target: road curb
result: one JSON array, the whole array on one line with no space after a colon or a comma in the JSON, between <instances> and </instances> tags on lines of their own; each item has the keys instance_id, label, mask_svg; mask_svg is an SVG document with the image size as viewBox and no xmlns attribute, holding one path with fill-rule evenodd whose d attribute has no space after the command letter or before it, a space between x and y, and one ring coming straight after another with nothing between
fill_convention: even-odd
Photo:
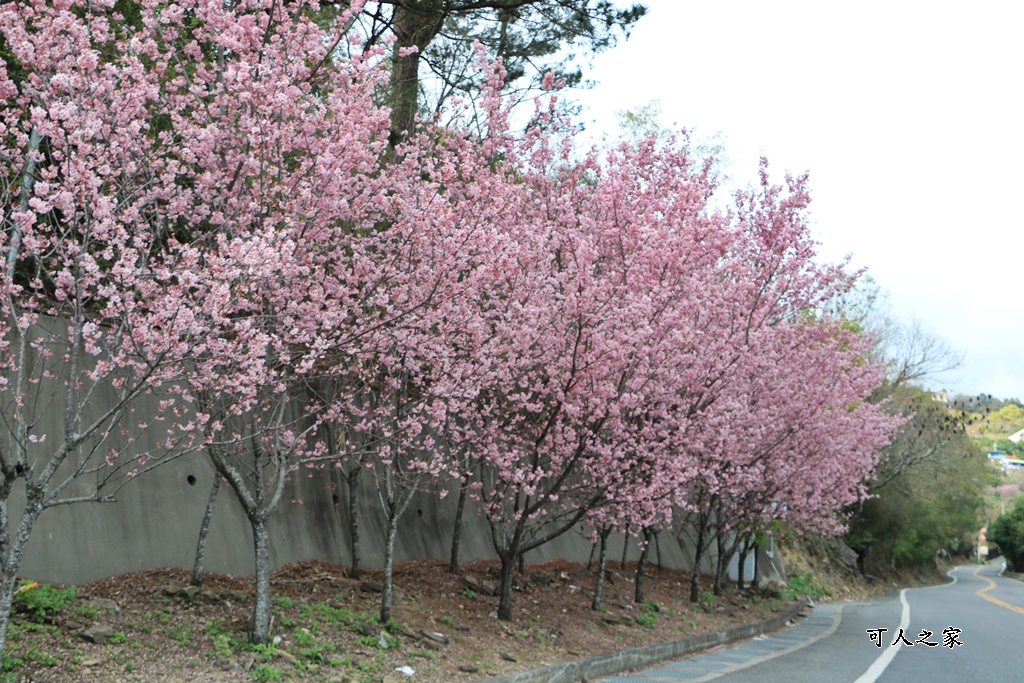
<instances>
[{"instance_id":1,"label":"road curb","mask_svg":"<svg viewBox=\"0 0 1024 683\"><path fill-rule=\"evenodd\" d=\"M618 674L629 670L648 667L661 661L677 659L696 652L720 645L727 644L780 629L797 616L805 606L806 602L798 602L775 616L753 623L740 625L721 631L705 633L669 642L606 653L578 660L560 663L526 671L483 679L477 683L576 683L582 679L591 679Z\"/></svg>"}]
</instances>

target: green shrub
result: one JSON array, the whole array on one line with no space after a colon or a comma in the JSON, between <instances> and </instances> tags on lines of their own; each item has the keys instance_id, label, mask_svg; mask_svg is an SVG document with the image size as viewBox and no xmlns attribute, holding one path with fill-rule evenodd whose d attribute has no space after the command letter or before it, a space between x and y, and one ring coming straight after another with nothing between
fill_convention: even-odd
<instances>
[{"instance_id":1,"label":"green shrub","mask_svg":"<svg viewBox=\"0 0 1024 683\"><path fill-rule=\"evenodd\" d=\"M998 545L1001 553L1007 562L1008 568L1012 571L1020 572L1024 571L1024 498L1020 498L1011 510L999 516L988 528L988 540Z\"/></svg>"},{"instance_id":2,"label":"green shrub","mask_svg":"<svg viewBox=\"0 0 1024 683\"><path fill-rule=\"evenodd\" d=\"M819 599L825 596L832 596L832 591L817 580L811 572L805 573L795 572L789 578L786 584L780 588L780 593L785 600L795 600L805 596L811 597L813 599Z\"/></svg>"},{"instance_id":3,"label":"green shrub","mask_svg":"<svg viewBox=\"0 0 1024 683\"><path fill-rule=\"evenodd\" d=\"M25 613L36 619L42 619L57 613L70 604L76 599L76 591L75 587L57 588L50 584L41 584L23 581L15 593L13 604L18 611Z\"/></svg>"}]
</instances>

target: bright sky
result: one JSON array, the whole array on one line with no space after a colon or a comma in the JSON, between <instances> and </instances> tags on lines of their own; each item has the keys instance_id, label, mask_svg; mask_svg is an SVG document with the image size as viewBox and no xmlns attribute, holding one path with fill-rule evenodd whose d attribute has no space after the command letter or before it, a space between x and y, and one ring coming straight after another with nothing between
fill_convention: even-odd
<instances>
[{"instance_id":1,"label":"bright sky","mask_svg":"<svg viewBox=\"0 0 1024 683\"><path fill-rule=\"evenodd\" d=\"M1010 1L962 3L898 0L839 3L804 0L645 0L650 12L635 28L629 41L596 58L591 75L600 85L575 97L586 107L582 118L592 130L616 130L616 112L660 100L662 125L690 128L700 137L722 133L732 176L745 182L755 177L758 156L766 154L775 173L811 171L812 216L823 257L833 262L851 253L855 267L864 266L889 297L894 316L903 321L914 319L967 354L964 367L931 383L950 392L1024 398L1024 220L1021 205L1024 194L1024 3Z\"/></svg>"}]
</instances>

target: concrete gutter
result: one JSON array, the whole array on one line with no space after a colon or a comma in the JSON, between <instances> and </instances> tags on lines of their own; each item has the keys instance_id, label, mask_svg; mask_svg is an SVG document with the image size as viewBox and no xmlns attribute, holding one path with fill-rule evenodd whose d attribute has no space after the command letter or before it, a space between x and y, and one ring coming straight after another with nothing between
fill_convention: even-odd
<instances>
[{"instance_id":1,"label":"concrete gutter","mask_svg":"<svg viewBox=\"0 0 1024 683\"><path fill-rule=\"evenodd\" d=\"M662 661L675 659L716 646L727 644L783 628L789 621L797 617L807 603L799 602L774 616L754 623L736 626L723 631L704 633L669 642L606 653L582 659L511 674L486 678L477 683L576 683L584 679L590 680L636 669L645 668Z\"/></svg>"}]
</instances>

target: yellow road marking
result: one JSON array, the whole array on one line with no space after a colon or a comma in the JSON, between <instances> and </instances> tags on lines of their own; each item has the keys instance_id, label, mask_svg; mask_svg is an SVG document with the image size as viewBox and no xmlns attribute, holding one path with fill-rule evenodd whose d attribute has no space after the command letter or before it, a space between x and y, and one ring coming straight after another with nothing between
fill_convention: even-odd
<instances>
[{"instance_id":1,"label":"yellow road marking","mask_svg":"<svg viewBox=\"0 0 1024 683\"><path fill-rule=\"evenodd\" d=\"M987 582L988 586L977 591L977 595L995 604L1019 613L1024 614L1024 608L1000 600L987 594L988 591L996 587L996 583L985 577L979 576L978 573L982 567L980 565L973 573L973 575Z\"/></svg>"}]
</instances>

